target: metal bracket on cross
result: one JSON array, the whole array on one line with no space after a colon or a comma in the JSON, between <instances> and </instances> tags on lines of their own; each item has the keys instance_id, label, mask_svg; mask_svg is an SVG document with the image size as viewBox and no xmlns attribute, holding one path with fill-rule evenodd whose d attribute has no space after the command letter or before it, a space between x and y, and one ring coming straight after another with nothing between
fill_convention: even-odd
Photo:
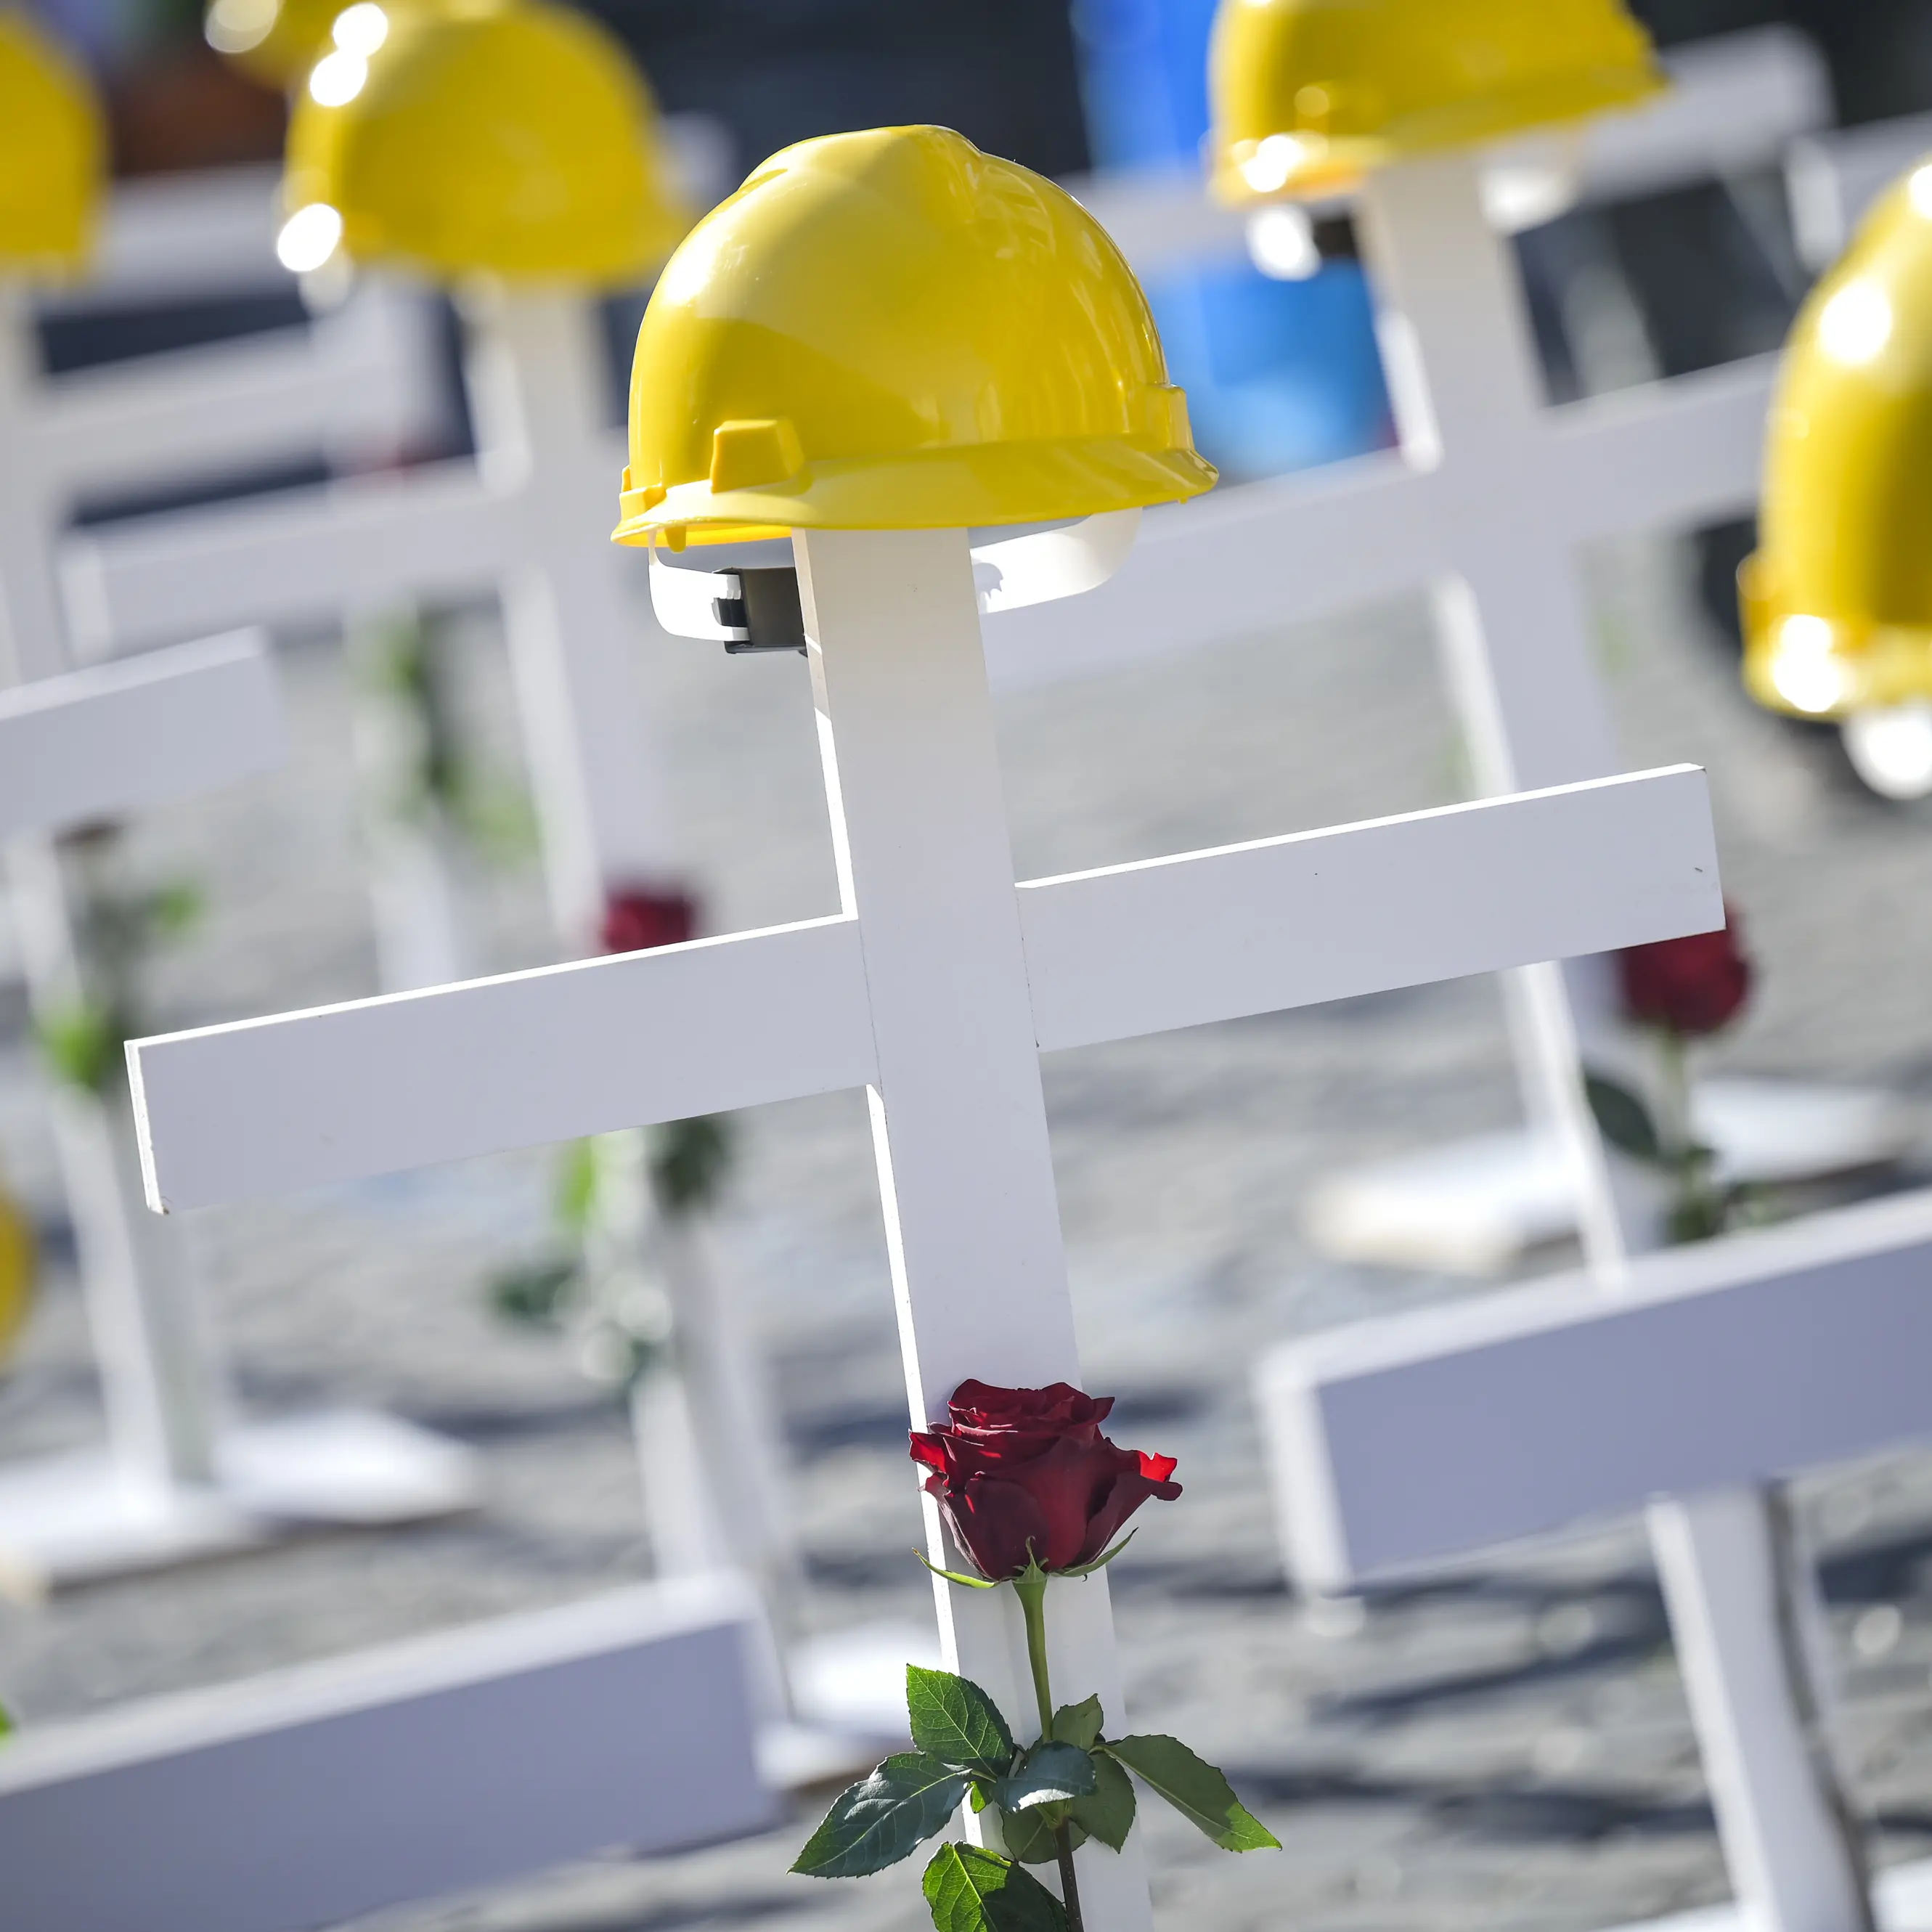
<instances>
[{"instance_id":1,"label":"metal bracket on cross","mask_svg":"<svg viewBox=\"0 0 1932 1932\"><path fill-rule=\"evenodd\" d=\"M73 500L83 491L188 478L359 434L391 436L412 418L412 370L388 325L162 356L49 380L39 374L34 298L0 283L0 646L19 684L0 703L7 748L1 779L15 922L36 1006L54 1012L80 983L73 924L53 834L266 769L280 758L280 717L264 641L253 635L72 673L55 554ZM108 1412L109 1453L16 1466L0 1473L0 1561L10 1586L28 1591L262 1542L291 1522L412 1520L472 1502L474 1473L464 1450L386 1418L344 1413L233 1428L181 1250L142 1214L131 1134L94 1094L64 1085L54 1095L54 1124ZM269 184L253 175L245 182L137 190L112 210L100 292L112 300L184 292L202 274L223 290L289 279L274 262Z\"/></svg>"}]
</instances>

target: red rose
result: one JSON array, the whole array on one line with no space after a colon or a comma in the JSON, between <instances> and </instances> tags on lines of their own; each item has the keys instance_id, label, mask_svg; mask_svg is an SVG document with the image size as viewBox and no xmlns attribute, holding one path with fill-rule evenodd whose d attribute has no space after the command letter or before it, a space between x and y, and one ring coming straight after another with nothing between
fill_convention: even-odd
<instances>
[{"instance_id":1,"label":"red rose","mask_svg":"<svg viewBox=\"0 0 1932 1932\"><path fill-rule=\"evenodd\" d=\"M1626 1016L1636 1023L1667 1027L1682 1036L1695 1036L1717 1033L1736 1017L1747 1001L1753 969L1739 947L1739 922L1735 912L1726 906L1726 926L1721 930L1624 949L1618 956L1622 998Z\"/></svg>"},{"instance_id":2,"label":"red rose","mask_svg":"<svg viewBox=\"0 0 1932 1932\"><path fill-rule=\"evenodd\" d=\"M940 1504L957 1540L986 1577L997 1581L1015 1577L1026 1568L1030 1553L1048 1572L1077 1569L1102 1556L1122 1525L1149 1497L1173 1501L1182 1491L1170 1480L1175 1459L1120 1449L1100 1432L1114 1399L1094 1399L1062 1382L1041 1389L1000 1389L970 1378L958 1387L949 1403L950 1423L910 1436L912 1459L933 1472L923 1486Z\"/></svg>"},{"instance_id":3,"label":"red rose","mask_svg":"<svg viewBox=\"0 0 1932 1932\"><path fill-rule=\"evenodd\" d=\"M610 954L635 952L687 942L694 936L698 921L696 902L690 896L680 892L655 892L642 889L614 892L607 898L601 937L604 950Z\"/></svg>"}]
</instances>

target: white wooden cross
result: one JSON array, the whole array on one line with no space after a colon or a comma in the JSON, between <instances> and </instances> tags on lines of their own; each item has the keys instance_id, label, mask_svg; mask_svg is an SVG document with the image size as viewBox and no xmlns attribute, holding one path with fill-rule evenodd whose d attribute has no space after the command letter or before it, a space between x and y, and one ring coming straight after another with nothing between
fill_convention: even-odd
<instances>
[{"instance_id":1,"label":"white wooden cross","mask_svg":"<svg viewBox=\"0 0 1932 1932\"><path fill-rule=\"evenodd\" d=\"M580 294L504 290L467 301L465 372L479 458L335 483L326 490L181 512L76 539L68 561L82 634L124 649L232 622L296 622L350 605L374 608L497 590L501 593L555 926L567 952L580 953L597 934L608 891L684 880L643 670L644 652L664 642L645 598L642 565L608 542L610 481L625 462L622 433L608 419L601 314ZM725 1554L748 1573L782 1585L796 1562L778 1445L770 1420L748 1396L762 1381L751 1336L722 1304L730 1284L704 1261L701 1238L669 1258L685 1396L659 1405L645 1496L654 1550L664 1574L701 1574Z\"/></svg>"},{"instance_id":2,"label":"white wooden cross","mask_svg":"<svg viewBox=\"0 0 1932 1932\"><path fill-rule=\"evenodd\" d=\"M778 1822L754 1761L745 1658L760 1612L741 1586L718 1578L632 1588L578 1604L436 1633L340 1658L42 1726L26 1720L0 1748L0 1861L6 1867L8 1932L154 1932L160 1925L208 1932L298 1932L620 1851L646 1856L718 1844Z\"/></svg>"},{"instance_id":3,"label":"white wooden cross","mask_svg":"<svg viewBox=\"0 0 1932 1932\"><path fill-rule=\"evenodd\" d=\"M966 532L801 532L795 540L842 907L838 915L776 928L134 1043L129 1054L154 1205L166 1210L843 1088L868 1089L913 1420L923 1426L969 1374L1017 1384L1079 1379L1037 1062L1040 1053L1709 927L1720 905L1702 777L1687 767L1014 886ZM946 1654L1017 1714L1025 1674L1022 1631L1003 1599L940 1588ZM1121 1704L1104 1576L1057 1592L1055 1676L1063 1695ZM1133 1845L1124 1856L1082 1852L1094 1918L1128 1931L1150 1922L1142 1862Z\"/></svg>"},{"instance_id":4,"label":"white wooden cross","mask_svg":"<svg viewBox=\"0 0 1932 1932\"><path fill-rule=\"evenodd\" d=\"M1310 1588L1336 1591L1618 1514L1648 1509L1667 1606L1718 1814L1736 1901L1734 1918L1695 1914L1699 1924L1834 1932L1864 1922L1836 1846L1793 1837L1821 1803L1816 1758L1771 1730L1762 1712L1712 1700L1707 1686L1735 1680L1740 1643L1775 1667L1798 1645L1802 1670L1822 1661L1810 1632L1781 1627L1762 1580L1780 1562L1762 1513L1734 1500L1798 1473L1932 1440L1932 1405L1916 1367L1932 1346L1932 1191L1922 1191L1633 1262L1617 1294L1589 1276L1566 1277L1432 1311L1362 1323L1276 1349L1263 1363L1257 1387L1292 1571ZM1877 1900L1893 1932L1932 1925L1932 1862L1888 1874ZM1724 1808L1740 1789L1756 1798L1750 1809Z\"/></svg>"},{"instance_id":5,"label":"white wooden cross","mask_svg":"<svg viewBox=\"0 0 1932 1932\"><path fill-rule=\"evenodd\" d=\"M8 866L29 986L40 1010L52 1012L80 986L74 934L52 836L56 830L262 768L280 756L281 734L269 668L259 640L74 676L56 560L62 528L81 492L191 478L348 436L392 434L416 408L400 344L384 328L352 327L159 356L49 380L41 377L29 292L0 280L0 683L6 683ZM177 1241L154 1239L127 1131L93 1096L64 1088L55 1096L56 1140L79 1247L109 1420L110 1453L28 1464L0 1472L0 1568L22 1590L261 1540L280 1520L412 1518L472 1501L474 1476L462 1450L385 1418L352 1414L288 1419L266 1428L232 1430ZM219 290L244 285L247 237L256 239L253 285L274 274L266 184L255 176L241 185L142 191L110 214L101 292L111 299L182 293L200 271Z\"/></svg>"},{"instance_id":6,"label":"white wooden cross","mask_svg":"<svg viewBox=\"0 0 1932 1932\"><path fill-rule=\"evenodd\" d=\"M1358 207L1402 451L1211 497L1186 518L1151 516L1140 555L1058 626L1042 611L1021 610L993 621L988 640L995 670L1016 683L1171 651L1427 586L1450 686L1480 789L1490 792L1601 776L1619 768L1614 728L1593 652L1577 548L1592 538L1733 514L1755 502L1772 356L1560 408L1546 407L1508 250L1484 216L1478 156L1456 152L1375 172L1363 187ZM1739 1547L1768 1546L1762 1499L1744 1491L1666 1510L1656 1550L1678 1629L1703 1621L1716 1640L1681 1650L1735 1886L1790 1932L1826 1898L1844 1924L1854 1923L1858 1880L1823 1793L1792 1768L1804 1762L1805 1729L1782 1656L1764 1640L1768 1574L1741 1585L1724 1573ZM1530 1115L1563 1148L1575 1175L1586 1253L1607 1282L1618 1278L1627 1251L1654 1241L1654 1214L1608 1164L1582 1098L1579 1034L1596 1058L1618 1052L1603 962L1514 975L1508 988Z\"/></svg>"}]
</instances>

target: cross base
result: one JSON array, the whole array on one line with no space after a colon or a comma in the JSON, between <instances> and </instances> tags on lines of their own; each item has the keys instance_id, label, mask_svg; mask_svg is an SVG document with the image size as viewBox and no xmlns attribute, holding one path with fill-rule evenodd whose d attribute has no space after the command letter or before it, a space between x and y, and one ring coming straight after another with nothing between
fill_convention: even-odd
<instances>
[{"instance_id":1,"label":"cross base","mask_svg":"<svg viewBox=\"0 0 1932 1932\"><path fill-rule=\"evenodd\" d=\"M1873 1889L1875 1915L1881 1932L1932 1932L1932 1861L1918 1861L1894 1867L1874 1876ZM1760 1923L1734 1901L1727 1902L1614 1928L1612 1932L1764 1932Z\"/></svg>"},{"instance_id":2,"label":"cross base","mask_svg":"<svg viewBox=\"0 0 1932 1932\"><path fill-rule=\"evenodd\" d=\"M1506 1130L1359 1166L1328 1176L1311 1194L1304 1216L1310 1238L1322 1250L1340 1259L1483 1276L1503 1273L1538 1247L1574 1238L1577 1225L1576 1192L1558 1147L1526 1130ZM1909 1112L1890 1096L1876 1090L1738 1078L1700 1083L1695 1108L1700 1136L1717 1150L1723 1175L1779 1187L1816 1183L1891 1166L1907 1153L1918 1137Z\"/></svg>"},{"instance_id":3,"label":"cross base","mask_svg":"<svg viewBox=\"0 0 1932 1932\"><path fill-rule=\"evenodd\" d=\"M0 1593L31 1601L59 1588L241 1552L316 1527L374 1526L424 1520L470 1509L481 1500L476 1458L460 1444L392 1417L369 1412L334 1411L238 1426L222 1438L218 1481L207 1487L168 1485L116 1461L104 1450L50 1459L0 1472Z\"/></svg>"}]
</instances>

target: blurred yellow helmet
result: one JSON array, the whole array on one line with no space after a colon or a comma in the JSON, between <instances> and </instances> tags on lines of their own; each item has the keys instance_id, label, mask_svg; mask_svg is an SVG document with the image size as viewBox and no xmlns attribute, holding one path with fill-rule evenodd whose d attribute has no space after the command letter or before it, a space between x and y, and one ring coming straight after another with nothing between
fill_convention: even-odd
<instances>
[{"instance_id":1,"label":"blurred yellow helmet","mask_svg":"<svg viewBox=\"0 0 1932 1932\"><path fill-rule=\"evenodd\" d=\"M291 221L335 233L353 260L409 265L449 280L484 273L508 279L605 286L640 280L658 266L689 225L690 215L676 195L650 91L620 44L585 14L538 0L406 0L402 5L362 0L335 16L331 51L311 70L292 116L284 192Z\"/></svg>"},{"instance_id":2,"label":"blurred yellow helmet","mask_svg":"<svg viewBox=\"0 0 1932 1932\"><path fill-rule=\"evenodd\" d=\"M1760 549L1741 571L1748 689L1766 706L1805 716L1838 716L1932 695L1932 161L1896 184L1868 217L1846 255L1811 294L1792 328L1769 422Z\"/></svg>"},{"instance_id":3,"label":"blurred yellow helmet","mask_svg":"<svg viewBox=\"0 0 1932 1932\"><path fill-rule=\"evenodd\" d=\"M1112 239L1088 212L1055 184L942 128L911 126L832 136L798 143L772 158L694 229L663 271L637 338L618 542L718 542L806 528L947 528L1064 519L1184 499L1210 488L1216 472L1192 448L1184 397L1172 383L1145 296Z\"/></svg>"},{"instance_id":4,"label":"blurred yellow helmet","mask_svg":"<svg viewBox=\"0 0 1932 1932\"><path fill-rule=\"evenodd\" d=\"M1489 142L1528 129L1636 104L1665 86L1646 35L1618 0L1220 0L1210 52L1214 184L1222 198L1238 202L1284 194L1322 196L1352 184L1366 171L1419 152Z\"/></svg>"},{"instance_id":5,"label":"blurred yellow helmet","mask_svg":"<svg viewBox=\"0 0 1932 1932\"><path fill-rule=\"evenodd\" d=\"M91 244L104 182L106 146L103 122L94 92L82 71L18 9L0 5L0 274L65 274L82 264Z\"/></svg>"},{"instance_id":6,"label":"blurred yellow helmet","mask_svg":"<svg viewBox=\"0 0 1932 1932\"><path fill-rule=\"evenodd\" d=\"M12 1355L33 1305L36 1277L36 1252L30 1225L18 1204L0 1191L0 1364Z\"/></svg>"},{"instance_id":7,"label":"blurred yellow helmet","mask_svg":"<svg viewBox=\"0 0 1932 1932\"><path fill-rule=\"evenodd\" d=\"M204 35L210 46L254 77L274 87L290 88L304 77L315 62L331 50L331 27L350 0L212 0L204 15Z\"/></svg>"}]
</instances>

